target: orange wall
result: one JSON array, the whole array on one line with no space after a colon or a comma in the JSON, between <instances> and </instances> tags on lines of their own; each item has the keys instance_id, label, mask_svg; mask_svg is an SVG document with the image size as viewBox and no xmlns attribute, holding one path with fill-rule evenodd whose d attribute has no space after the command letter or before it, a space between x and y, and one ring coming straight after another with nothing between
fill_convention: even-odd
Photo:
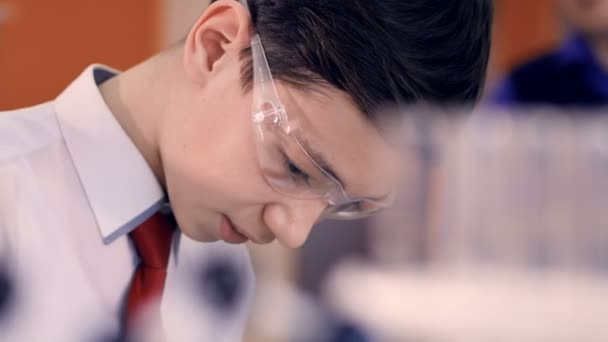
<instances>
[{"instance_id":1,"label":"orange wall","mask_svg":"<svg viewBox=\"0 0 608 342\"><path fill-rule=\"evenodd\" d=\"M8 6L12 13L6 23L0 25L0 110L22 107L54 98L83 69L90 63L104 63L119 69L123 69L135 64L158 51L161 40L161 0L0 0L0 4Z\"/></svg>"},{"instance_id":2,"label":"orange wall","mask_svg":"<svg viewBox=\"0 0 608 342\"><path fill-rule=\"evenodd\" d=\"M515 66L552 48L558 43L562 34L554 0L495 0L495 15L492 60L492 71L497 74L508 72Z\"/></svg>"}]
</instances>

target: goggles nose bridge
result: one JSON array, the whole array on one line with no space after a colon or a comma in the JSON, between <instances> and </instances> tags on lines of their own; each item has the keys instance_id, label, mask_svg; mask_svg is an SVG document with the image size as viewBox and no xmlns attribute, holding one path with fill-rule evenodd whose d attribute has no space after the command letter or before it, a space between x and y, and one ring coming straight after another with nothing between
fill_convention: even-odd
<instances>
[{"instance_id":1,"label":"goggles nose bridge","mask_svg":"<svg viewBox=\"0 0 608 342\"><path fill-rule=\"evenodd\" d=\"M341 189L333 183L332 182L333 185L331 191L328 191L326 195L325 194L325 199L329 205L334 206L338 206L346 203L350 201L349 200Z\"/></svg>"}]
</instances>

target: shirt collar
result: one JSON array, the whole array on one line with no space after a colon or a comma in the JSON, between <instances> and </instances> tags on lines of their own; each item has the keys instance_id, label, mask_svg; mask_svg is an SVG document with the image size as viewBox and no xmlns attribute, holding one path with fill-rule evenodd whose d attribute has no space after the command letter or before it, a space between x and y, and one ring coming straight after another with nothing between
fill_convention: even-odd
<instances>
[{"instance_id":1,"label":"shirt collar","mask_svg":"<svg viewBox=\"0 0 608 342\"><path fill-rule=\"evenodd\" d=\"M129 232L156 212L165 204L163 191L151 169L141 154L117 121L105 102L98 88L100 84L119 72L100 65L91 65L76 80L71 83L55 101L55 107L59 123L68 149L95 218L104 242L108 244L123 235Z\"/></svg>"}]
</instances>

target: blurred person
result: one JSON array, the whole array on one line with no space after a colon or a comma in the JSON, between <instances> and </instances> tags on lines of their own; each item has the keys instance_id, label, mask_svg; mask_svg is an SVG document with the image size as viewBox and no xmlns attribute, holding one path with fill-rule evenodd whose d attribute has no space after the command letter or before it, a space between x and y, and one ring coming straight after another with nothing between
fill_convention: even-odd
<instances>
[{"instance_id":1,"label":"blurred person","mask_svg":"<svg viewBox=\"0 0 608 342\"><path fill-rule=\"evenodd\" d=\"M513 70L498 87L492 97L492 101L501 105L538 105L547 104L565 106L590 107L602 106L608 103L608 0L558 0L557 3L560 14L571 32L559 48L522 65Z\"/></svg>"},{"instance_id":2,"label":"blurred person","mask_svg":"<svg viewBox=\"0 0 608 342\"><path fill-rule=\"evenodd\" d=\"M244 274L252 273L244 242L263 244L275 240L293 249L303 244L314 224L326 218L352 219L370 215L388 205L404 167L378 126L383 119L376 109L384 103L474 103L483 85L489 52L492 9L491 0L337 1L284 0L214 1L200 16L184 41L122 73L102 65L90 65L57 99L37 106L0 114L0 247L18 272L25 268L32 280L31 292L63 298L60 314L53 310L37 310L29 323L47 322L42 329L28 331L51 340L70 340L70 334L52 320L64 315L76 327L93 312L112 321L117 328L126 321L126 331L144 305L169 294L162 289L185 259L184 243L190 251L214 246L235 255ZM250 302L247 294L236 314L226 317L221 329L228 335L217 335L215 340L229 340L242 330ZM246 276L246 284L237 287L250 293L251 277Z\"/></svg>"}]
</instances>

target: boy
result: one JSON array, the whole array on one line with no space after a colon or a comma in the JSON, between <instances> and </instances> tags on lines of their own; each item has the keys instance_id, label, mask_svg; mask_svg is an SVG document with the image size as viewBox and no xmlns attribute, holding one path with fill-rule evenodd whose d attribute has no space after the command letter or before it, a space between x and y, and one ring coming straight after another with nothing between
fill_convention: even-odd
<instances>
[{"instance_id":1,"label":"boy","mask_svg":"<svg viewBox=\"0 0 608 342\"><path fill-rule=\"evenodd\" d=\"M369 215L390 204L393 187L403 170L395 153L377 128L376 107L386 103L438 102L455 103L475 101L482 87L489 53L491 12L491 0L333 1L287 0L214 1L197 20L184 42L120 74L104 66L92 65L53 102L0 115L0 228L4 235L2 247L15 271L28 273L27 279L41 279L38 270L44 269L45 284L28 281L28 293L71 297L62 306L64 321L34 332L51 340L78 339L66 326L91 317L106 317L116 329L124 321L130 330L143 308L162 296L160 314L166 314L165 305L178 291L172 281L206 250L216 249L233 260L244 275L245 293L233 315L223 318L219 340L234 340L242 329L250 298L251 272L244 247L223 244L267 243L275 239L294 249L303 243L314 224L324 218L355 218ZM172 212L180 229L175 234L166 220L166 212ZM36 309L34 323L51 317L50 310ZM220 241L214 245L194 243Z\"/></svg>"}]
</instances>

